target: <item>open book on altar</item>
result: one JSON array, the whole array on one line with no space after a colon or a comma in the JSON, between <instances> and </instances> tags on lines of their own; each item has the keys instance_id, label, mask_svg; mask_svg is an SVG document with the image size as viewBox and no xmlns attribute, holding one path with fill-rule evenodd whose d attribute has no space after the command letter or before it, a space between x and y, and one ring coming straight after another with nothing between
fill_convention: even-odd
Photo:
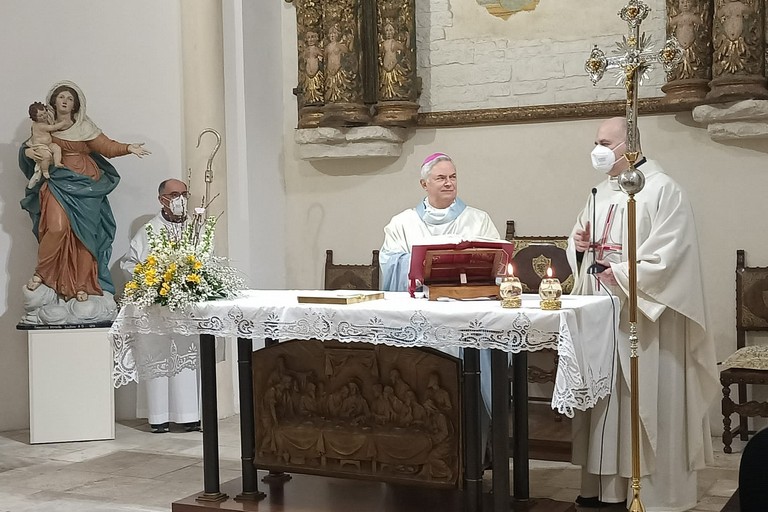
<instances>
[{"instance_id":1,"label":"open book on altar","mask_svg":"<svg viewBox=\"0 0 768 512\"><path fill-rule=\"evenodd\" d=\"M476 240L474 241L462 241L458 243L414 245L412 249L409 277L409 292L413 297L417 287L423 285L433 291L429 295L430 300L435 300L439 294L433 292L437 288L441 288L440 294L446 293L445 297L460 298L469 298L475 296L491 296L499 294L496 277L505 273L507 265L511 260L514 246L511 242L500 240Z\"/></svg>"}]
</instances>

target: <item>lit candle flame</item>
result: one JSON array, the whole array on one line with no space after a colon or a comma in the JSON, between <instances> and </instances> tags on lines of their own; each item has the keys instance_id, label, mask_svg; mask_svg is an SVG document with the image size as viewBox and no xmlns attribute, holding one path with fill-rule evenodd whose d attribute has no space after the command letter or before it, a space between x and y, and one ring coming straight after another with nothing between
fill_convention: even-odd
<instances>
[{"instance_id":1,"label":"lit candle flame","mask_svg":"<svg viewBox=\"0 0 768 512\"><path fill-rule=\"evenodd\" d=\"M548 267L546 273L548 278L552 278L553 276L553 272L551 267Z\"/></svg>"},{"instance_id":2,"label":"lit candle flame","mask_svg":"<svg viewBox=\"0 0 768 512\"><path fill-rule=\"evenodd\" d=\"M510 278L511 277L514 275L513 269L513 265L510 263L508 263L507 270L507 274Z\"/></svg>"}]
</instances>

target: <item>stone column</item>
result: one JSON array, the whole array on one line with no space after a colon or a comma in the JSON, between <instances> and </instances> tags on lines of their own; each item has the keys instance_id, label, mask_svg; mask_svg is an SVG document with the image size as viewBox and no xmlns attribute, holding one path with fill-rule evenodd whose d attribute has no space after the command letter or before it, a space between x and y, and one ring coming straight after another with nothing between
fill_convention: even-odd
<instances>
[{"instance_id":1,"label":"stone column","mask_svg":"<svg viewBox=\"0 0 768 512\"><path fill-rule=\"evenodd\" d=\"M322 109L323 115L319 125L326 126L352 126L370 123L370 110L364 101L362 73L364 50L361 37L361 0L329 0L323 4L323 22L324 44L323 53L325 69L325 105Z\"/></svg>"},{"instance_id":2,"label":"stone column","mask_svg":"<svg viewBox=\"0 0 768 512\"><path fill-rule=\"evenodd\" d=\"M201 139L200 148L196 147L199 134L206 128L213 128L222 135L223 142L213 162L214 180L211 186L211 198L220 194L210 206L211 213L216 215L227 210L226 189L226 151L223 58L223 44L221 3L217 0L200 0L193 2L181 2L182 43L185 162L191 173L190 187L192 196L190 206L198 206L205 191L205 173L207 162L215 143L215 136L207 134ZM226 255L227 217L223 216L218 220L217 231L223 235L216 237L216 248L219 255Z\"/></svg>"},{"instance_id":3,"label":"stone column","mask_svg":"<svg viewBox=\"0 0 768 512\"><path fill-rule=\"evenodd\" d=\"M378 2L376 22L377 28L377 62L378 66L377 97L375 123L381 125L414 126L417 120L418 102L418 81L416 73L416 53L414 0L383 0Z\"/></svg>"},{"instance_id":4,"label":"stone column","mask_svg":"<svg viewBox=\"0 0 768 512\"><path fill-rule=\"evenodd\" d=\"M718 100L761 99L768 98L765 75L765 35L764 24L765 4L763 0L715 0L713 31L713 77L707 99Z\"/></svg>"},{"instance_id":5,"label":"stone column","mask_svg":"<svg viewBox=\"0 0 768 512\"><path fill-rule=\"evenodd\" d=\"M198 206L205 191L205 173L207 162L216 141L213 135L207 134L203 137L199 148L196 148L199 134L204 128L213 128L221 134L223 142L212 164L214 171L214 180L211 187L211 197L220 194L209 207L211 213L217 215L227 210L226 183L227 179L225 122L223 38L222 25L222 3L218 0L179 1L182 32L183 108L183 124L185 153L184 158L187 168L191 169L190 189L191 193L190 207ZM234 412L234 393L231 375L233 371L230 360L217 364L218 411L222 418ZM227 216L223 215L217 222L216 253L222 257L228 254L227 234Z\"/></svg>"},{"instance_id":6,"label":"stone column","mask_svg":"<svg viewBox=\"0 0 768 512\"><path fill-rule=\"evenodd\" d=\"M712 26L713 4L712 0L666 0L667 24L667 37L675 36L683 49L683 60L678 66L668 77L668 82L662 87L662 91L666 93L666 101L673 102L694 99L703 100L709 90L709 83L712 77Z\"/></svg>"},{"instance_id":7,"label":"stone column","mask_svg":"<svg viewBox=\"0 0 768 512\"><path fill-rule=\"evenodd\" d=\"M322 116L322 108L325 102L325 67L323 51L324 34L322 22L323 10L323 0L287 0L296 7L297 26L298 74L298 84L295 91L299 110L298 128L310 128L317 127Z\"/></svg>"}]
</instances>

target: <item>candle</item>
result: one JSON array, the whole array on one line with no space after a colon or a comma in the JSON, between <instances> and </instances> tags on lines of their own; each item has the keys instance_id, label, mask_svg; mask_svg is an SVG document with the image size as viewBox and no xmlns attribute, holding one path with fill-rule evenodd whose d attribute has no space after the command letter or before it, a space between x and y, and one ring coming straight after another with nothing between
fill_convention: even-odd
<instances>
[{"instance_id":1,"label":"candle","mask_svg":"<svg viewBox=\"0 0 768 512\"><path fill-rule=\"evenodd\" d=\"M501 298L501 305L505 308L519 308L522 304L521 298L522 292L522 285L519 279L514 276L513 267L511 263L509 263L507 269L507 275L501 279L499 294Z\"/></svg>"},{"instance_id":2,"label":"candle","mask_svg":"<svg viewBox=\"0 0 768 512\"><path fill-rule=\"evenodd\" d=\"M561 305L560 298L562 294L562 289L560 281L557 278L553 277L553 272L551 266L547 270L547 277L542 279L539 289L539 294L541 299L540 304L541 308L548 310L560 309Z\"/></svg>"}]
</instances>

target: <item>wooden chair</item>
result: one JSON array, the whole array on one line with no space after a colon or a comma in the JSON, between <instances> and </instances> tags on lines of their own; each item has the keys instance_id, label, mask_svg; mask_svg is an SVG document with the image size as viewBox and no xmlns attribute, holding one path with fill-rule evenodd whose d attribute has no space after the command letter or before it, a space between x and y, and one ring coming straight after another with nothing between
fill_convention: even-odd
<instances>
[{"instance_id":1,"label":"wooden chair","mask_svg":"<svg viewBox=\"0 0 768 512\"><path fill-rule=\"evenodd\" d=\"M573 290L574 279L566 254L568 236L518 236L515 231L515 222L508 219L505 238L514 243L513 256L512 260L515 274L521 281L524 293L538 293L539 285L548 267L552 267L554 276L561 280L564 295ZM571 444L569 434L566 442L561 439L552 439L544 432L545 439L534 439L533 419L529 437L529 447L532 458L570 461ZM527 378L528 382L534 384L554 383L557 369L558 355L556 351L547 349L539 352L540 356L529 355L528 373ZM550 404L552 396L532 396L529 392L529 402ZM538 430L547 431L557 430L542 422L536 426ZM556 422L562 422L563 415L550 410ZM532 359L545 361L545 363L533 364ZM548 355L553 364L546 365Z\"/></svg>"},{"instance_id":2,"label":"wooden chair","mask_svg":"<svg viewBox=\"0 0 768 512\"><path fill-rule=\"evenodd\" d=\"M372 260L370 265L333 264L333 250L326 250L325 276L324 285L326 290L346 289L359 290L379 290L380 275L379 264L379 250L372 250Z\"/></svg>"},{"instance_id":3,"label":"wooden chair","mask_svg":"<svg viewBox=\"0 0 768 512\"><path fill-rule=\"evenodd\" d=\"M747 385L768 385L768 345L746 345L747 333L751 331L768 331L768 267L746 267L744 250L737 250L736 267L736 330L737 351L723 362L720 377L722 387L723 441L725 453L732 453L731 443L734 435L738 434L743 441L748 440L749 435L756 432L748 430L748 417L768 417L768 402L749 400ZM735 430L731 428L731 417L734 413L739 415L739 422ZM729 396L733 384L737 385L737 403Z\"/></svg>"}]
</instances>

